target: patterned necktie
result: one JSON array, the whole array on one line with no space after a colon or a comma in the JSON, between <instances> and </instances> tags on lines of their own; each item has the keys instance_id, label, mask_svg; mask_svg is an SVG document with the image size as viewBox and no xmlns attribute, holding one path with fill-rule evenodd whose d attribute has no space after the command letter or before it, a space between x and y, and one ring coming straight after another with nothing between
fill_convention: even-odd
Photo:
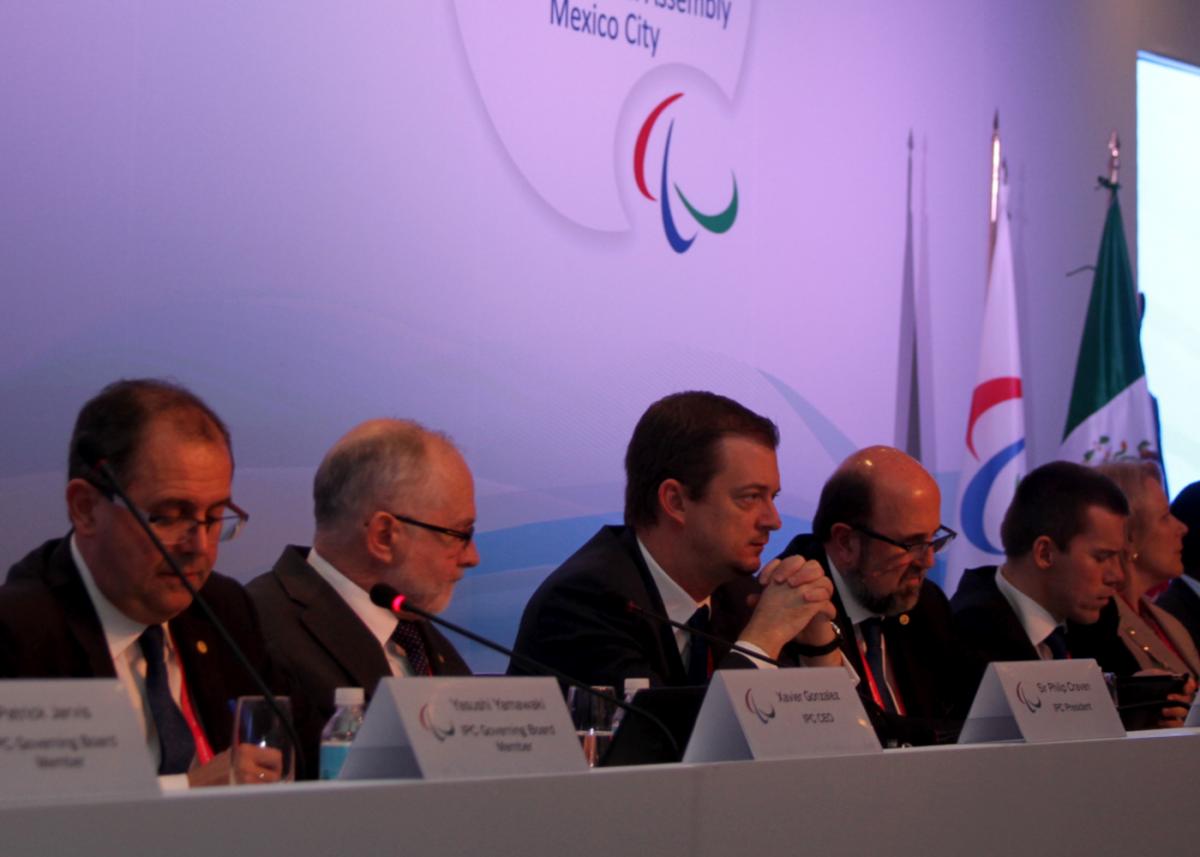
<instances>
[{"instance_id":1,"label":"patterned necktie","mask_svg":"<svg viewBox=\"0 0 1200 857\"><path fill-rule=\"evenodd\" d=\"M138 642L146 661L145 693L155 725L160 745L160 757L159 774L173 774L186 773L195 754L195 741L187 722L171 694L168 672L164 657L164 634L161 625L151 625L141 634Z\"/></svg>"},{"instance_id":2,"label":"patterned necktie","mask_svg":"<svg viewBox=\"0 0 1200 857\"><path fill-rule=\"evenodd\" d=\"M880 702L886 711L894 714L898 712L887 682L883 656L882 639L882 619L878 617L873 617L860 623L859 627L866 646L866 655L867 665L874 681Z\"/></svg>"},{"instance_id":3,"label":"patterned necktie","mask_svg":"<svg viewBox=\"0 0 1200 857\"><path fill-rule=\"evenodd\" d=\"M408 661L413 674L418 676L431 675L430 665L424 640L420 633L416 622L411 620L400 620L391 637L392 641L402 648Z\"/></svg>"},{"instance_id":4,"label":"patterned necktie","mask_svg":"<svg viewBox=\"0 0 1200 857\"><path fill-rule=\"evenodd\" d=\"M1051 653L1053 659L1058 660L1063 659L1067 659L1069 655L1066 636L1064 629L1060 626L1058 626L1042 641Z\"/></svg>"},{"instance_id":5,"label":"patterned necktie","mask_svg":"<svg viewBox=\"0 0 1200 857\"><path fill-rule=\"evenodd\" d=\"M689 634L689 654L687 666L688 680L689 684L698 686L707 684L710 677L709 664L709 649L707 640L698 634ZM707 632L709 628L709 608L707 604L697 609L687 623L688 627L701 632Z\"/></svg>"}]
</instances>

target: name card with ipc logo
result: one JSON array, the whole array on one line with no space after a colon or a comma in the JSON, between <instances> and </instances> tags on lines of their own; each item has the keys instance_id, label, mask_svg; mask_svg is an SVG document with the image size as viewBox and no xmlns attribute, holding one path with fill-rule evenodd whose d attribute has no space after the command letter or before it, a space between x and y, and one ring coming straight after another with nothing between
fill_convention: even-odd
<instances>
[{"instance_id":1,"label":"name card with ipc logo","mask_svg":"<svg viewBox=\"0 0 1200 857\"><path fill-rule=\"evenodd\" d=\"M341 772L340 779L422 778L436 779L542 773L567 773L587 770L581 747L556 680L546 677L513 678L497 677L395 677L381 680Z\"/></svg>"},{"instance_id":2,"label":"name card with ipc logo","mask_svg":"<svg viewBox=\"0 0 1200 857\"><path fill-rule=\"evenodd\" d=\"M135 718L127 692L116 679L59 679L51 680L0 680L0 805L39 803L86 798L142 798L159 796L160 789L142 731Z\"/></svg>"},{"instance_id":3,"label":"name card with ipc logo","mask_svg":"<svg viewBox=\"0 0 1200 857\"><path fill-rule=\"evenodd\" d=\"M696 762L791 758L878 753L882 749L847 671L839 667L769 670L721 670L714 674L682 761Z\"/></svg>"},{"instance_id":4,"label":"name card with ipc logo","mask_svg":"<svg viewBox=\"0 0 1200 857\"><path fill-rule=\"evenodd\" d=\"M1011 662L993 662L987 668L959 738L959 744L1014 740L1042 742L1124 737L1125 733L1098 665L1092 659L1068 659L1062 660Z\"/></svg>"}]
</instances>

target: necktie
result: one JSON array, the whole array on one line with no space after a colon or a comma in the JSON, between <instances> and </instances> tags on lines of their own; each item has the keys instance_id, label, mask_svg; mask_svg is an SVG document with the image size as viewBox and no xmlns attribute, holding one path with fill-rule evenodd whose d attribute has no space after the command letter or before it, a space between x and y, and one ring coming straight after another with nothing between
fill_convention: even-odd
<instances>
[{"instance_id":1,"label":"necktie","mask_svg":"<svg viewBox=\"0 0 1200 857\"><path fill-rule=\"evenodd\" d=\"M886 679L882 645L882 620L878 617L872 617L860 623L859 627L866 646L866 658L868 668L874 681L879 700L884 709L890 713L898 713Z\"/></svg>"},{"instance_id":2,"label":"necktie","mask_svg":"<svg viewBox=\"0 0 1200 857\"><path fill-rule=\"evenodd\" d=\"M145 693L157 732L160 746L160 757L159 774L173 774L186 773L195 754L195 742L186 720L171 695L167 668L164 657L164 634L161 625L151 625L139 636L139 645L146 661Z\"/></svg>"},{"instance_id":3,"label":"necktie","mask_svg":"<svg viewBox=\"0 0 1200 857\"><path fill-rule=\"evenodd\" d=\"M1057 660L1069 658L1069 655L1065 631L1061 626L1056 626L1056 628L1042 641L1050 651L1053 659Z\"/></svg>"},{"instance_id":4,"label":"necktie","mask_svg":"<svg viewBox=\"0 0 1200 857\"><path fill-rule=\"evenodd\" d=\"M431 675L426 646L415 621L409 620L400 620L391 638L395 643L403 649L413 673L418 676Z\"/></svg>"},{"instance_id":5,"label":"necktie","mask_svg":"<svg viewBox=\"0 0 1200 857\"><path fill-rule=\"evenodd\" d=\"M689 639L689 654L687 666L688 682L693 685L706 685L710 677L708 656L709 652L707 640L697 634L690 634ZM709 628L709 608L707 604L697 609L687 623L688 627L703 632L707 632Z\"/></svg>"}]
</instances>

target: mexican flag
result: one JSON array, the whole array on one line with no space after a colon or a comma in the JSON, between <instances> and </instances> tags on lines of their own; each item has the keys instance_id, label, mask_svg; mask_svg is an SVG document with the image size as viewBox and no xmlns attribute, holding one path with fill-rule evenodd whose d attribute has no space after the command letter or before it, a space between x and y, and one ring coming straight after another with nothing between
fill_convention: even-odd
<instances>
[{"instance_id":1,"label":"mexican flag","mask_svg":"<svg viewBox=\"0 0 1200 857\"><path fill-rule=\"evenodd\" d=\"M1125 459L1159 459L1158 434L1139 341L1140 316L1117 194L1118 186L1101 179L1111 193L1077 364L1060 457L1090 465Z\"/></svg>"}]
</instances>

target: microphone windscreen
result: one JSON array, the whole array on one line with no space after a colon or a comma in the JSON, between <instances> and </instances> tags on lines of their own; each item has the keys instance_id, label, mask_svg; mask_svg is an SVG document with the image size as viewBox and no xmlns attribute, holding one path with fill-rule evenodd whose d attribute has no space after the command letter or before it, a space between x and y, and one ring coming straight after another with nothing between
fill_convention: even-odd
<instances>
[{"instance_id":1,"label":"microphone windscreen","mask_svg":"<svg viewBox=\"0 0 1200 857\"><path fill-rule=\"evenodd\" d=\"M393 587L385 583L377 583L370 590L369 595L372 603L383 608L395 611L399 605L396 603L398 599L402 601L403 597L400 592Z\"/></svg>"}]
</instances>

